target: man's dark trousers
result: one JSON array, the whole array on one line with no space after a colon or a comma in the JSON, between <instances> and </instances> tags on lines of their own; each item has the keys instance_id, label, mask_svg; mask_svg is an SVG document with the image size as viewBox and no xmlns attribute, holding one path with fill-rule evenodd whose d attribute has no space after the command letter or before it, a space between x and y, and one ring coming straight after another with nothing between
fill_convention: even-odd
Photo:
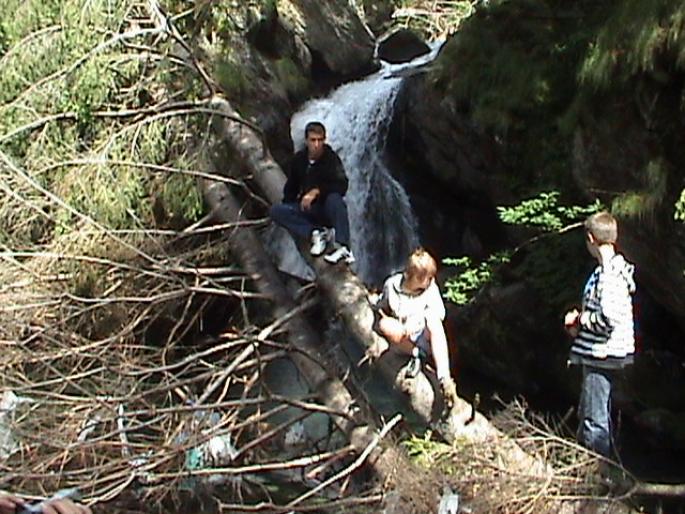
<instances>
[{"instance_id":1,"label":"man's dark trousers","mask_svg":"<svg viewBox=\"0 0 685 514\"><path fill-rule=\"evenodd\" d=\"M342 196L337 193L329 193L322 202L318 199L313 202L309 211L303 211L298 202L276 204L271 207L270 216L276 223L282 226L292 233L303 238L309 238L313 230L322 227L334 227L336 240L340 244L349 247L349 224L346 204Z\"/></svg>"}]
</instances>

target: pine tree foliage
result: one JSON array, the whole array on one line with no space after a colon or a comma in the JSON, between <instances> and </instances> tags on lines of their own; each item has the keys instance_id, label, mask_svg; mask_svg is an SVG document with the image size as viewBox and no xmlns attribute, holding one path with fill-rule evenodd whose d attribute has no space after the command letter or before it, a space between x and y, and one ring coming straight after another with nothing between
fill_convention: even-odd
<instances>
[{"instance_id":1,"label":"pine tree foliage","mask_svg":"<svg viewBox=\"0 0 685 514\"><path fill-rule=\"evenodd\" d=\"M53 236L73 230L77 226L75 212L111 229L155 226L151 208L156 196L182 219L194 219L200 214L201 205L192 180L182 174L154 173L139 164L184 169L192 161L183 145L184 128L165 116L144 116L144 111L166 101L169 90L163 81L157 82L152 79L173 80L175 68L162 58L163 49L142 51L161 31L149 23L140 26L136 19L144 20L144 13L132 3L100 1L82 2L74 0L65 2L17 1L0 15L6 50L2 57L3 73L0 77L0 118L3 128L0 145L11 165L3 168L3 185L10 190L9 201L0 206L2 237L24 245L34 242L49 242ZM17 232L16 217L33 221ZM55 194L63 204L48 199L40 187ZM192 91L179 90L183 99L192 100ZM179 189L188 190L181 198L178 193Z\"/></svg>"},{"instance_id":2,"label":"pine tree foliage","mask_svg":"<svg viewBox=\"0 0 685 514\"><path fill-rule=\"evenodd\" d=\"M627 80L640 73L646 72L665 80L670 70L682 71L685 67L685 6L682 2L670 0L656 0L647 2L638 0L624 0L615 3L608 18L591 42L591 46L582 64L580 77L582 81L598 88L606 88L616 79Z\"/></svg>"},{"instance_id":3,"label":"pine tree foliage","mask_svg":"<svg viewBox=\"0 0 685 514\"><path fill-rule=\"evenodd\" d=\"M685 4L674 0L601 2L572 2L564 0L525 0L518 2L494 1L479 5L475 15L468 19L457 35L448 43L433 69L432 78L437 89L454 97L483 129L491 131L504 143L510 167L516 171L513 188L523 196L535 195L547 189L559 189L571 194L574 138L590 124L603 135L617 134L629 114L636 112L644 125L642 134L661 134L640 162L633 162L625 172L626 190L618 190L601 199L610 205L616 197L615 208L622 214L637 214L671 207L677 198L670 190L683 160L677 135L683 128L672 109L685 109L684 38Z\"/></svg>"},{"instance_id":4,"label":"pine tree foliage","mask_svg":"<svg viewBox=\"0 0 685 514\"><path fill-rule=\"evenodd\" d=\"M536 0L524 0L519 2L495 1L479 7L474 16L467 21L459 32L447 45L433 72L433 79L439 88L463 100L468 100L475 119L486 126L501 130L516 129L525 124L527 116L536 113L551 112L574 92L574 63L583 44L576 35L579 12L564 6L571 3Z\"/></svg>"},{"instance_id":5,"label":"pine tree foliage","mask_svg":"<svg viewBox=\"0 0 685 514\"><path fill-rule=\"evenodd\" d=\"M0 412L0 460L3 467L0 489L41 496L66 487L79 487L86 501L108 502L132 484L144 483L153 469L162 476L144 493L147 511L170 511L157 501L179 482L185 450L205 442L222 428L204 426L180 405L190 397L213 403L213 391L223 399L229 383L248 384L239 394L258 384L267 355L239 357L244 334L270 322L252 302L263 296L250 290L254 283L231 264L226 243L217 236L232 225L206 227L197 176L225 180L222 176L208 174L201 162L210 115L205 84L183 37L201 37L206 27L217 55L225 40L214 32L214 15L228 25L269 2L222 2L206 20L186 2L110 0L7 0L0 11L0 279L0 335L3 357L0 361L0 396L13 391L27 400L11 422ZM213 335L226 329L224 350L205 353L193 346L208 321L215 325ZM10 429L22 450L8 456L4 438ZM227 416L234 420L248 416L241 405ZM215 54L208 50L205 65L211 69ZM227 378L225 370L240 363L242 367ZM171 24L184 30L182 37L172 33ZM274 338L275 324L263 334ZM250 341L250 353L263 351ZM217 308L216 319L206 313ZM201 354L182 360L196 350Z\"/></svg>"}]
</instances>

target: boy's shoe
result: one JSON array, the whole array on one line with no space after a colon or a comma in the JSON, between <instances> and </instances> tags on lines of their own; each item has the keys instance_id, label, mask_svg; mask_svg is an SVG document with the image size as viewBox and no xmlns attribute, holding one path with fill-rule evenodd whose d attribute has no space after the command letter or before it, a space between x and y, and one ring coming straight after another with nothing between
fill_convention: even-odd
<instances>
[{"instance_id":1,"label":"boy's shoe","mask_svg":"<svg viewBox=\"0 0 685 514\"><path fill-rule=\"evenodd\" d=\"M446 409L450 410L455 404L457 400L457 396L456 385L454 381L451 377L443 377L440 381L440 386L444 401Z\"/></svg>"},{"instance_id":2,"label":"boy's shoe","mask_svg":"<svg viewBox=\"0 0 685 514\"><path fill-rule=\"evenodd\" d=\"M330 264L334 264L340 262L341 260L348 264L351 264L355 262L355 258L351 250L347 246L341 245L335 250L331 253L324 256L324 260Z\"/></svg>"},{"instance_id":3,"label":"boy's shoe","mask_svg":"<svg viewBox=\"0 0 685 514\"><path fill-rule=\"evenodd\" d=\"M420 373L422 363L421 358L417 355L412 355L412 356L406 366L406 372L405 374L407 378L414 378Z\"/></svg>"},{"instance_id":4,"label":"boy's shoe","mask_svg":"<svg viewBox=\"0 0 685 514\"><path fill-rule=\"evenodd\" d=\"M311 241L310 254L314 256L319 256L323 254L327 247L329 243L333 241L334 234L332 229L328 229L324 228L322 229L317 229L313 230L311 237Z\"/></svg>"}]
</instances>

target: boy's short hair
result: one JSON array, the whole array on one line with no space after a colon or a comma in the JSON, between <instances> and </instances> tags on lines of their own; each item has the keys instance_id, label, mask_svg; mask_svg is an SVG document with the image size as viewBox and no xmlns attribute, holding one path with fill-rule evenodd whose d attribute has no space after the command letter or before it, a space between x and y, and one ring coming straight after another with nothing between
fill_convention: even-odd
<instances>
[{"instance_id":1,"label":"boy's short hair","mask_svg":"<svg viewBox=\"0 0 685 514\"><path fill-rule=\"evenodd\" d=\"M305 129L305 139L308 138L310 132L321 135L324 137L326 136L326 131L325 127L322 122L316 121L311 121L306 124Z\"/></svg>"},{"instance_id":2,"label":"boy's short hair","mask_svg":"<svg viewBox=\"0 0 685 514\"><path fill-rule=\"evenodd\" d=\"M585 220L584 225L587 232L591 233L597 244L616 244L618 233L618 224L616 218L610 213L606 211L601 211L590 216Z\"/></svg>"},{"instance_id":3,"label":"boy's short hair","mask_svg":"<svg viewBox=\"0 0 685 514\"><path fill-rule=\"evenodd\" d=\"M408 258L405 268L405 276L410 279L417 279L422 280L427 277L434 278L437 272L437 265L435 259L423 248L416 248Z\"/></svg>"}]
</instances>

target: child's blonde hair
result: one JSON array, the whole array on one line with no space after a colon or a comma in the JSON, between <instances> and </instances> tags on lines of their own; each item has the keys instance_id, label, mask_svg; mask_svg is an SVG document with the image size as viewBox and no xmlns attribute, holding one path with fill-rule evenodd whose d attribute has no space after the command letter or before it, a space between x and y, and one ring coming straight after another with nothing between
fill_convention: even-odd
<instances>
[{"instance_id":1,"label":"child's blonde hair","mask_svg":"<svg viewBox=\"0 0 685 514\"><path fill-rule=\"evenodd\" d=\"M418 248L408 257L404 272L407 279L423 280L427 277L434 278L437 272L437 265L435 259L423 248Z\"/></svg>"},{"instance_id":2,"label":"child's blonde hair","mask_svg":"<svg viewBox=\"0 0 685 514\"><path fill-rule=\"evenodd\" d=\"M591 234L597 244L616 244L618 233L618 224L616 218L610 213L606 211L602 211L589 216L585 221L584 226L587 232Z\"/></svg>"}]
</instances>

